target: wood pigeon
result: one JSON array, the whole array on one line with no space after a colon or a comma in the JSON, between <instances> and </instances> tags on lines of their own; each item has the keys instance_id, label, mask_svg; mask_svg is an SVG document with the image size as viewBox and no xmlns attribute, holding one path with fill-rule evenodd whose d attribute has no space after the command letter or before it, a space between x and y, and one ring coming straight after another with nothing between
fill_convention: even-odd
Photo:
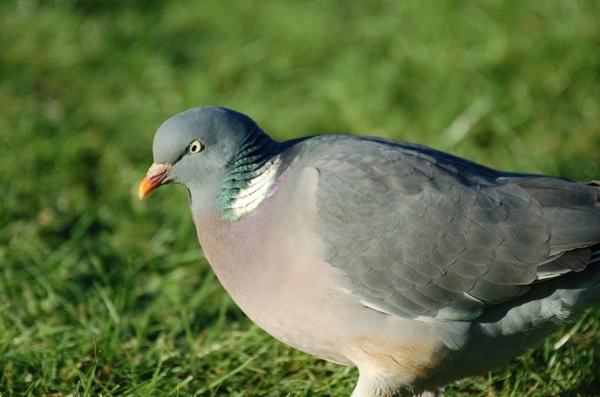
<instances>
[{"instance_id":1,"label":"wood pigeon","mask_svg":"<svg viewBox=\"0 0 600 397\"><path fill-rule=\"evenodd\" d=\"M269 138L251 118L237 112L218 107L198 107L173 116L158 129L153 144L154 163L139 187L140 199L162 184L177 183L187 186L198 237L207 258L223 286L249 318L280 341L325 360L358 367L360 376L352 397L433 396L447 383L492 369L533 347L583 309L600 304L600 184L586 183L539 175L502 172L422 146L377 138L340 135L323 135L279 143Z\"/></svg>"}]
</instances>

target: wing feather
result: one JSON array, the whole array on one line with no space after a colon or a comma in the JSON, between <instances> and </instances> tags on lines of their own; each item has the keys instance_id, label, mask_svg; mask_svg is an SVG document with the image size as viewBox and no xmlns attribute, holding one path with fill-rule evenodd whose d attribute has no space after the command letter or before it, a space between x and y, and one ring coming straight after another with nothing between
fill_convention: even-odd
<instances>
[{"instance_id":1,"label":"wing feather","mask_svg":"<svg viewBox=\"0 0 600 397\"><path fill-rule=\"evenodd\" d=\"M319 171L318 207L327 262L348 274L354 292L369 307L398 316L448 320L464 320L478 317L485 306L497 304L526 294L533 282L584 269L591 254L587 247L600 242L600 212L597 187L556 178L500 172L426 148L363 138L339 137L324 141L314 153L310 164Z\"/></svg>"}]
</instances>

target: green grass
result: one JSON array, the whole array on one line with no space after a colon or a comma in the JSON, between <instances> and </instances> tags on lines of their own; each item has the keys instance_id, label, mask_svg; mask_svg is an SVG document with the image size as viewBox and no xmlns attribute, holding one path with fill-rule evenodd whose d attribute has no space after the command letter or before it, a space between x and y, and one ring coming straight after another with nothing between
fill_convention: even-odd
<instances>
[{"instance_id":1,"label":"green grass","mask_svg":"<svg viewBox=\"0 0 600 397\"><path fill-rule=\"evenodd\" d=\"M219 104L251 115L268 133L281 140L312 134L340 132L388 137L426 144L497 168L550 174L585 180L600 178L600 1L460 2L342 1L167 1L6 0L0 4L0 395L5 396L280 396L350 395L357 371L317 360L278 343L248 321L218 284L197 244L184 188L161 188L142 203L136 197L137 184L150 164L152 137L160 123L175 113L201 104ZM560 349L553 348L560 335L504 368L447 388L447 396L596 396L600 394L600 311L595 310L573 325L578 329Z\"/></svg>"}]
</instances>

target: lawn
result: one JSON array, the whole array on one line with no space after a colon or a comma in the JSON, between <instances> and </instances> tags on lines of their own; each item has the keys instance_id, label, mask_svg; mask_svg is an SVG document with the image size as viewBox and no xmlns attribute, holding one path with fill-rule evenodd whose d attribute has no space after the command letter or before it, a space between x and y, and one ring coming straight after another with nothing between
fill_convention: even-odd
<instances>
[{"instance_id":1,"label":"lawn","mask_svg":"<svg viewBox=\"0 0 600 397\"><path fill-rule=\"evenodd\" d=\"M247 113L279 141L319 133L346 133L387 137L424 144L500 169L548 174L583 180L600 179L600 1L388 1L130 0L3 0L0 9L0 396L349 396L357 376L356 370L323 362L280 344L255 326L239 310L217 282L197 242L184 187L161 188L143 201L137 199L137 186L152 161L152 135L165 119L190 107L213 103ZM534 351L495 371L446 388L446 396L600 396L600 310L593 310Z\"/></svg>"}]
</instances>

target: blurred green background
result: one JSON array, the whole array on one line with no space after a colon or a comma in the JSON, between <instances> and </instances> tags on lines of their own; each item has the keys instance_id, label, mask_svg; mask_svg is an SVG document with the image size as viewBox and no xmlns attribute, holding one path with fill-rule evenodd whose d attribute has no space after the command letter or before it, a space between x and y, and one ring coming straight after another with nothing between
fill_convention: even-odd
<instances>
[{"instance_id":1,"label":"blurred green background","mask_svg":"<svg viewBox=\"0 0 600 397\"><path fill-rule=\"evenodd\" d=\"M152 161L151 148L154 132L165 119L190 107L214 103L246 113L277 139L338 132L386 137L421 143L501 169L551 174L585 181L600 177L600 1L376 1L88 0L5 0L0 3L0 395L5 396L101 396L184 395L221 396L287 396L350 395L357 372L314 359L278 343L250 323L222 290L198 248L184 188L160 189L141 203L136 196L137 186ZM447 396L589 396L600 395L599 310L565 329L571 336L566 342L558 336L504 368L446 389Z\"/></svg>"}]
</instances>

